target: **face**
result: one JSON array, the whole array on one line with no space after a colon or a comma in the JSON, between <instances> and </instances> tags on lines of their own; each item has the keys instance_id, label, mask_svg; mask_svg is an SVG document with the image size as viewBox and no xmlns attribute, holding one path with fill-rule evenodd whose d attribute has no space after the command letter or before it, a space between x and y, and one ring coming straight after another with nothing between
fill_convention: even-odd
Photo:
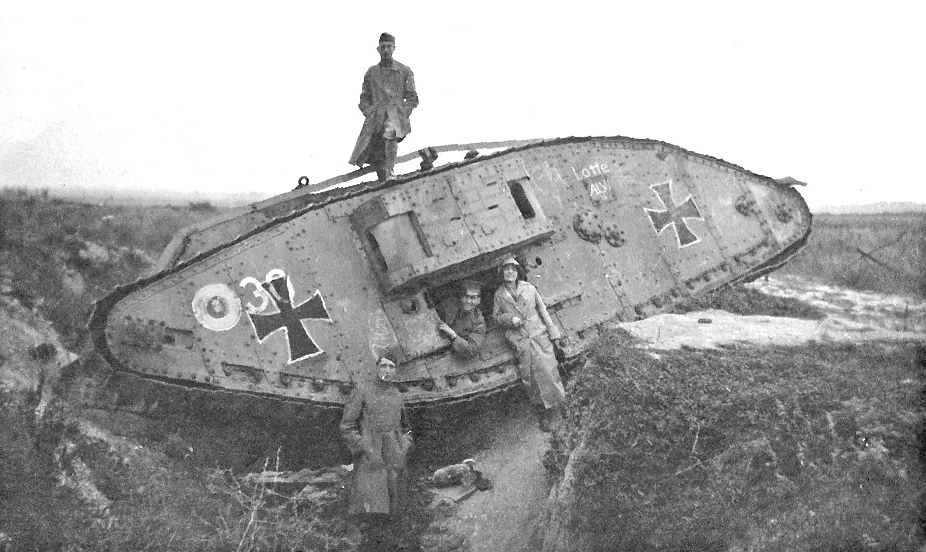
<instances>
[{"instance_id":1,"label":"face","mask_svg":"<svg viewBox=\"0 0 926 552\"><path fill-rule=\"evenodd\" d=\"M507 264L502 267L502 274L504 282L515 282L518 276L518 272L516 266L512 264Z\"/></svg>"},{"instance_id":2,"label":"face","mask_svg":"<svg viewBox=\"0 0 926 552\"><path fill-rule=\"evenodd\" d=\"M378 364L378 375L380 380L386 382L391 382L395 381L396 373L396 366L390 361L386 359L381 359Z\"/></svg>"},{"instance_id":3,"label":"face","mask_svg":"<svg viewBox=\"0 0 926 552\"><path fill-rule=\"evenodd\" d=\"M465 294L461 296L461 306L464 312L472 312L479 304L482 299L478 290L467 290Z\"/></svg>"},{"instance_id":4,"label":"face","mask_svg":"<svg viewBox=\"0 0 926 552\"><path fill-rule=\"evenodd\" d=\"M386 42L384 41L379 43L377 50L379 52L382 61L391 61L395 48L395 44L392 42Z\"/></svg>"}]
</instances>

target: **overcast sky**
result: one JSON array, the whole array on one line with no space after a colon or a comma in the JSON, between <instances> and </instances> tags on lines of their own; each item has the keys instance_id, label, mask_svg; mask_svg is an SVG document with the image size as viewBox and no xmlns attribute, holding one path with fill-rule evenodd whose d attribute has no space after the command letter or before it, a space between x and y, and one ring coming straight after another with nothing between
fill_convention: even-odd
<instances>
[{"instance_id":1,"label":"overcast sky","mask_svg":"<svg viewBox=\"0 0 926 552\"><path fill-rule=\"evenodd\" d=\"M919 2L582 2L330 2L320 8L309 3L162 2L5 2L0 9L0 179L0 185L32 183L54 188L93 184L147 189L281 193L293 188L302 174L317 182L354 169L346 163L363 120L357 105L364 70L378 61L377 38L385 30L398 37L395 58L414 69L421 102L412 117L413 133L399 146L401 154L429 145L532 138L611 135L658 139L774 177L792 176L810 184L800 190L812 206L895 201L926 202L926 182L920 169L926 113L923 103L926 4Z\"/></svg>"}]
</instances>

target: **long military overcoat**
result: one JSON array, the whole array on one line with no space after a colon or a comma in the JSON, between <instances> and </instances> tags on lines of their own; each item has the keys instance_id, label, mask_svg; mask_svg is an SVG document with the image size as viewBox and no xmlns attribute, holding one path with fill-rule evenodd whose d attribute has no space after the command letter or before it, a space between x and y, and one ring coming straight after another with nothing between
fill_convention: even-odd
<instances>
[{"instance_id":1,"label":"long military overcoat","mask_svg":"<svg viewBox=\"0 0 926 552\"><path fill-rule=\"evenodd\" d=\"M505 338L518 354L518 365L520 378L527 389L531 403L550 408L560 404L565 398L565 392L559 373L552 340L561 337L560 331L551 318L539 292L532 284L520 280L513 295L503 283L494 294L493 316L497 324L505 329ZM522 326L516 327L512 321L515 316L522 320Z\"/></svg>"},{"instance_id":2,"label":"long military overcoat","mask_svg":"<svg viewBox=\"0 0 926 552\"><path fill-rule=\"evenodd\" d=\"M403 433L407 426L401 394L395 385L381 382L377 380L359 385L351 395L344 409L340 426L342 436L354 459L354 466L348 498L348 514L376 513L381 514L399 514L404 510L406 489L406 460L411 444L411 437Z\"/></svg>"},{"instance_id":3,"label":"long military overcoat","mask_svg":"<svg viewBox=\"0 0 926 552\"><path fill-rule=\"evenodd\" d=\"M409 115L419 102L412 70L394 59L390 68L381 63L370 67L365 73L358 107L366 117L350 158L349 163L359 166L370 163L371 145L374 134L382 131L387 116L396 128L396 138L402 140L411 130Z\"/></svg>"}]
</instances>

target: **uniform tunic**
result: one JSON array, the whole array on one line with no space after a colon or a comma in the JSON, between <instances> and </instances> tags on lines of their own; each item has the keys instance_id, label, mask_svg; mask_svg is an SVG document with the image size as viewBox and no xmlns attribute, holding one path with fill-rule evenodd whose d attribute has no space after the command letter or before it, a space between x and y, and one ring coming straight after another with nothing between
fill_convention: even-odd
<instances>
[{"instance_id":1,"label":"uniform tunic","mask_svg":"<svg viewBox=\"0 0 926 552\"><path fill-rule=\"evenodd\" d=\"M398 389L393 385L375 381L362 384L355 389L345 406L340 426L341 435L354 458L354 468L349 497L348 514L372 513L389 514L401 514L404 508L406 488L406 457L411 445L411 438L403 434L403 399Z\"/></svg>"},{"instance_id":2,"label":"uniform tunic","mask_svg":"<svg viewBox=\"0 0 926 552\"><path fill-rule=\"evenodd\" d=\"M439 308L442 320L453 329L457 336L453 341L451 346L454 353L464 359L470 359L478 357L478 352L486 333L486 323L477 305L471 312L467 312L462 309L459 299L454 298L442 303Z\"/></svg>"},{"instance_id":3,"label":"uniform tunic","mask_svg":"<svg viewBox=\"0 0 926 552\"><path fill-rule=\"evenodd\" d=\"M517 353L520 378L527 389L531 403L550 408L560 404L565 398L565 392L559 373L552 340L561 337L561 333L552 320L538 291L532 284L518 280L515 294L511 293L504 284L497 289L494 296L493 316L497 324L505 329L505 335L507 340ZM511 319L516 316L522 320L521 327L515 327Z\"/></svg>"},{"instance_id":4,"label":"uniform tunic","mask_svg":"<svg viewBox=\"0 0 926 552\"><path fill-rule=\"evenodd\" d=\"M412 70L394 59L390 67L381 63L370 67L365 74L358 106L365 116L365 120L348 163L360 166L369 163L372 152L370 147L374 134L381 133L388 117L396 131L396 137L400 142L411 130L409 116L419 102Z\"/></svg>"}]
</instances>

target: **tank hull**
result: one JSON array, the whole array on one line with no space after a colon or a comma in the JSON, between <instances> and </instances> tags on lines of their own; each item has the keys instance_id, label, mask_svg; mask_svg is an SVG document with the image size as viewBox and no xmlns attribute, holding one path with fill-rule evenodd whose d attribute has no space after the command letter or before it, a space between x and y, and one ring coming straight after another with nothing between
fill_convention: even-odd
<instances>
[{"instance_id":1,"label":"tank hull","mask_svg":"<svg viewBox=\"0 0 926 552\"><path fill-rule=\"evenodd\" d=\"M678 300L775 269L803 247L811 229L811 214L797 190L727 162L657 141L618 137L546 140L382 183L376 182L280 200L226 219L194 248L186 248L158 273L116 290L99 302L89 324L96 348L116 370L179 385L274 397L328 406L341 406L356 383L370 377L376 356L387 349L400 352L399 383L408 405L427 405L485 395L518 384L516 357L488 315L489 329L478 358L465 361L451 353L448 342L437 332L439 302L460 278L475 278L483 282L483 309L489 316L497 262L508 253L517 255L565 336L562 352L567 359L579 357L606 323L643 318L672 308Z\"/></svg>"}]
</instances>

